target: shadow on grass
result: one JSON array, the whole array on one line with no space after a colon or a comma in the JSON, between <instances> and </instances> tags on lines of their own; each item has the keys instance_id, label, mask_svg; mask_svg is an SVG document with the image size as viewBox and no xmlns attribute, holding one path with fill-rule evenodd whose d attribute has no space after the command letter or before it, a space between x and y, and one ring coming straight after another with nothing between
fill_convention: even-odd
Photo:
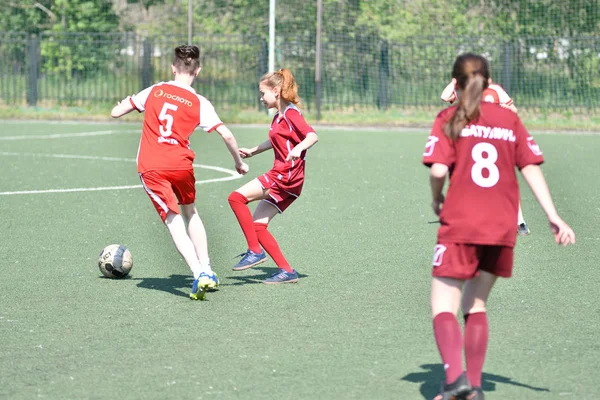
<instances>
[{"instance_id":1,"label":"shadow on grass","mask_svg":"<svg viewBox=\"0 0 600 400\"><path fill-rule=\"evenodd\" d=\"M403 377L402 380L417 383L421 383L420 392L423 397L428 400L432 399L439 393L440 387L440 382L446 378L442 364L424 364L419 367L426 371L411 373ZM511 378L484 372L482 376L482 388L484 392L491 392L496 390L496 384L499 383L512 385L538 392L550 392L550 389L537 387L515 381Z\"/></svg>"},{"instance_id":2,"label":"shadow on grass","mask_svg":"<svg viewBox=\"0 0 600 400\"><path fill-rule=\"evenodd\" d=\"M190 275L181 275L173 274L168 277L162 278L131 278L134 280L140 281L137 285L138 287L143 288L157 290L183 297L189 297L189 290L193 283L193 277ZM186 291L181 290L182 287L187 287Z\"/></svg>"},{"instance_id":3,"label":"shadow on grass","mask_svg":"<svg viewBox=\"0 0 600 400\"><path fill-rule=\"evenodd\" d=\"M236 282L228 283L221 283L221 286L237 286L251 284L262 284L265 279L276 273L278 269L275 267L268 267L259 266L246 270L263 271L259 274L249 275L240 275L245 271L240 271L238 274L226 277L228 279L233 280ZM298 273L298 278L305 278L309 276L306 274Z\"/></svg>"}]
</instances>

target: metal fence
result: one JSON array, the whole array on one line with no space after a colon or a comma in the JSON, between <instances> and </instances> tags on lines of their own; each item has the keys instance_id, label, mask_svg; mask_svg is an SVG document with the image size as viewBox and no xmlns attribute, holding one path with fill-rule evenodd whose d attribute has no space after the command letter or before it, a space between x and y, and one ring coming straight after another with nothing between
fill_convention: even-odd
<instances>
[{"instance_id":1,"label":"metal fence","mask_svg":"<svg viewBox=\"0 0 600 400\"><path fill-rule=\"evenodd\" d=\"M439 94L450 79L451 65L457 55L466 51L482 53L491 61L493 79L505 87L519 108L580 109L597 109L600 105L600 36L559 37L519 37L508 41L491 38L437 37L412 38L401 43L387 42L375 37L355 35L351 37L341 35L328 37L322 46L322 84L320 103L324 109L332 110L365 107L384 109L391 107L440 107ZM157 82L170 79L173 48L188 41L186 37L144 37L130 33L99 34L93 33L27 35L23 33L0 33L0 103L39 105L83 105L102 102L113 102ZM201 48L201 62L203 69L194 85L198 91L220 107L258 108L257 79L267 71L268 47L264 38L236 36L196 36L193 41ZM299 83L301 96L309 110L317 104L315 85L315 50L314 37L280 37L276 47L276 65L291 68Z\"/></svg>"}]
</instances>

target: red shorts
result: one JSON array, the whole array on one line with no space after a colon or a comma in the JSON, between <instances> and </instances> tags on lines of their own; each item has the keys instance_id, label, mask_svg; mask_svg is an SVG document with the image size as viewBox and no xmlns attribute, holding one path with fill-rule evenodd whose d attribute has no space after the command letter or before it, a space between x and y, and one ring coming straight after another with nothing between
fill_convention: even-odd
<instances>
[{"instance_id":1,"label":"red shorts","mask_svg":"<svg viewBox=\"0 0 600 400\"><path fill-rule=\"evenodd\" d=\"M179 214L180 212L178 204L190 204L195 202L195 178L193 170L165 170L163 171L150 171L140 174L140 179L146 192L163 221L165 220L169 211Z\"/></svg>"},{"instance_id":2,"label":"red shorts","mask_svg":"<svg viewBox=\"0 0 600 400\"><path fill-rule=\"evenodd\" d=\"M280 171L273 169L266 173L258 177L257 177L263 189L269 189L269 198L264 200L276 207L281 214L284 211L300 196L302 189L304 179L298 179L294 181L290 181L288 176L284 176Z\"/></svg>"},{"instance_id":3,"label":"red shorts","mask_svg":"<svg viewBox=\"0 0 600 400\"><path fill-rule=\"evenodd\" d=\"M463 280L467 280L477 276L479 269L501 277L509 278L512 274L513 264L513 248L504 246L481 245L477 245L457 243L438 243L434 249L433 266L432 276L439 277L448 277Z\"/></svg>"}]
</instances>

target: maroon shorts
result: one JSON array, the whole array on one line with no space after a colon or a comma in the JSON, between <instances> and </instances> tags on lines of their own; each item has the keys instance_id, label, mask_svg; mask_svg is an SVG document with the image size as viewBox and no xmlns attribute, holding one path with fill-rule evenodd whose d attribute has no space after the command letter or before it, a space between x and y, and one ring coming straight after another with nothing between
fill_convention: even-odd
<instances>
[{"instance_id":1,"label":"maroon shorts","mask_svg":"<svg viewBox=\"0 0 600 400\"><path fill-rule=\"evenodd\" d=\"M269 189L269 198L264 200L268 202L277 208L280 213L284 211L299 197L302 190L303 183L303 179L299 179L295 181L289 181L287 176L283 176L281 172L275 169L272 169L266 173L258 177L257 177L263 189Z\"/></svg>"},{"instance_id":2,"label":"maroon shorts","mask_svg":"<svg viewBox=\"0 0 600 400\"><path fill-rule=\"evenodd\" d=\"M434 251L432 276L439 277L448 277L463 280L467 280L477 276L479 269L501 277L509 278L512 274L513 264L513 248L504 246L481 245L477 245L458 243L451 243L443 242L436 245Z\"/></svg>"},{"instance_id":3,"label":"maroon shorts","mask_svg":"<svg viewBox=\"0 0 600 400\"><path fill-rule=\"evenodd\" d=\"M178 204L190 204L195 202L195 178L193 170L167 170L165 171L150 171L140 174L140 179L146 192L151 200L162 220L165 221L168 211L180 214Z\"/></svg>"}]
</instances>

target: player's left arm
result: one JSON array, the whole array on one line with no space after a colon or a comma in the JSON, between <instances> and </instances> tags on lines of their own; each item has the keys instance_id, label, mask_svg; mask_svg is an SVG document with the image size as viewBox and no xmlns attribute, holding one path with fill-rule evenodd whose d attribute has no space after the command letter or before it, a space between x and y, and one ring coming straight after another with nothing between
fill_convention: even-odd
<instances>
[{"instance_id":1,"label":"player's left arm","mask_svg":"<svg viewBox=\"0 0 600 400\"><path fill-rule=\"evenodd\" d=\"M292 161L300 158L303 151L308 149L318 142L318 136L315 132L311 132L307 134L304 140L303 140L290 151L285 161Z\"/></svg>"},{"instance_id":2,"label":"player's left arm","mask_svg":"<svg viewBox=\"0 0 600 400\"><path fill-rule=\"evenodd\" d=\"M127 96L127 97L117 103L117 105L112 109L111 113L111 117L114 118L118 118L129 113L136 109L133 105L131 100L131 96Z\"/></svg>"},{"instance_id":3,"label":"player's left arm","mask_svg":"<svg viewBox=\"0 0 600 400\"><path fill-rule=\"evenodd\" d=\"M287 114L288 120L292 128L297 133L299 142L288 154L285 161L292 161L301 158L303 152L311 147L318 142L318 136L315 131L306 121L300 112L296 110L290 110Z\"/></svg>"}]
</instances>

